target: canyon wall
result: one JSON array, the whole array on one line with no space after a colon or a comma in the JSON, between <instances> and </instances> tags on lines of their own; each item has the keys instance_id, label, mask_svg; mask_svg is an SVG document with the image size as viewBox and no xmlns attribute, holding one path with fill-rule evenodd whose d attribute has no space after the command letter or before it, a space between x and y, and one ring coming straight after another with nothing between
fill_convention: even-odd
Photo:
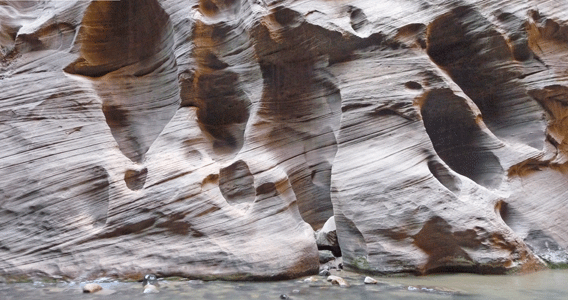
<instances>
[{"instance_id":1,"label":"canyon wall","mask_svg":"<svg viewBox=\"0 0 568 300\"><path fill-rule=\"evenodd\" d=\"M378 274L404 273L421 274L451 271L496 274L523 272L568 265L568 63L568 4L561 1L431 0L126 0L118 1L0 1L0 279L35 277L66 278L114 277L140 279L144 273L211 279L285 279L319 272L318 251L314 234L333 215L345 267Z\"/></svg>"}]
</instances>

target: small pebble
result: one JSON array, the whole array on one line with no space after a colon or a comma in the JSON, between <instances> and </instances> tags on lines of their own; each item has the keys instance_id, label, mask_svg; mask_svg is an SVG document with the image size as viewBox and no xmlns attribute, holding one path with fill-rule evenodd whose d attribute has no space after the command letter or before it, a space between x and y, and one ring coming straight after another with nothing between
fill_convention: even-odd
<instances>
[{"instance_id":1,"label":"small pebble","mask_svg":"<svg viewBox=\"0 0 568 300\"><path fill-rule=\"evenodd\" d=\"M319 275L322 276L326 277L327 276L331 275L330 271L326 269L325 269L321 271L320 271Z\"/></svg>"},{"instance_id":2,"label":"small pebble","mask_svg":"<svg viewBox=\"0 0 568 300\"><path fill-rule=\"evenodd\" d=\"M90 284L86 284L83 288L83 293L94 293L98 291L102 290L102 288L99 284L93 283L88 283Z\"/></svg>"},{"instance_id":3,"label":"small pebble","mask_svg":"<svg viewBox=\"0 0 568 300\"><path fill-rule=\"evenodd\" d=\"M281 294L280 297L280 299L288 299L289 297L285 294Z\"/></svg>"},{"instance_id":4,"label":"small pebble","mask_svg":"<svg viewBox=\"0 0 568 300\"><path fill-rule=\"evenodd\" d=\"M338 266L339 269L343 269L343 263L339 263Z\"/></svg>"},{"instance_id":5,"label":"small pebble","mask_svg":"<svg viewBox=\"0 0 568 300\"><path fill-rule=\"evenodd\" d=\"M376 284L378 283L377 280L374 279L370 277L365 277L364 282L366 284Z\"/></svg>"},{"instance_id":6,"label":"small pebble","mask_svg":"<svg viewBox=\"0 0 568 300\"><path fill-rule=\"evenodd\" d=\"M305 279L304 278L304 282L314 282L319 281L315 278L313 277L309 277Z\"/></svg>"},{"instance_id":7,"label":"small pebble","mask_svg":"<svg viewBox=\"0 0 568 300\"><path fill-rule=\"evenodd\" d=\"M159 292L158 288L154 285L149 284L144 287L144 292L143 292L144 294L155 293L159 293Z\"/></svg>"},{"instance_id":8,"label":"small pebble","mask_svg":"<svg viewBox=\"0 0 568 300\"><path fill-rule=\"evenodd\" d=\"M349 287L349 284L342 278L338 276L334 276L332 275L327 277L327 281L329 281L334 285L338 285L341 287Z\"/></svg>"},{"instance_id":9,"label":"small pebble","mask_svg":"<svg viewBox=\"0 0 568 300\"><path fill-rule=\"evenodd\" d=\"M300 290L293 290L292 293L296 293L294 294L300 293Z\"/></svg>"}]
</instances>

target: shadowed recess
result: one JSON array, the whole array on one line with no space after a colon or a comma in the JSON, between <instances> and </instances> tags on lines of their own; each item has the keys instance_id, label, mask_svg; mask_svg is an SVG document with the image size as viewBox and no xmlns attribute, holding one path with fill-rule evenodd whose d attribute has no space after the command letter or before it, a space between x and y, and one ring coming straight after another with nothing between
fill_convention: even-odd
<instances>
[{"instance_id":1,"label":"shadowed recess","mask_svg":"<svg viewBox=\"0 0 568 300\"><path fill-rule=\"evenodd\" d=\"M518 233L524 231L526 227L527 220L524 220L522 214L512 205L504 201L499 201L495 206L495 212L511 230Z\"/></svg>"},{"instance_id":2,"label":"shadowed recess","mask_svg":"<svg viewBox=\"0 0 568 300\"><path fill-rule=\"evenodd\" d=\"M168 49L164 46L170 44L171 25L168 16L156 0L140 0L136 1L93 1L86 10L77 41L81 44L81 57L73 64L66 68L66 72L94 77L98 77L128 65L156 56L160 52Z\"/></svg>"},{"instance_id":3,"label":"shadowed recess","mask_svg":"<svg viewBox=\"0 0 568 300\"><path fill-rule=\"evenodd\" d=\"M338 229L341 228L341 230L337 230L337 237L341 253L342 253L343 260L346 265L356 270L364 270L370 268L367 259L369 254L367 249L367 245L364 236L354 222L343 214L341 210L336 208L334 212L335 221Z\"/></svg>"},{"instance_id":4,"label":"shadowed recess","mask_svg":"<svg viewBox=\"0 0 568 300\"><path fill-rule=\"evenodd\" d=\"M420 248L429 255L428 261L424 267L423 273L433 273L443 271L466 271L472 268L475 264L470 256L460 247L458 239L452 234L451 227L444 219L436 216L427 221L419 232L414 237L414 244Z\"/></svg>"},{"instance_id":5,"label":"shadowed recess","mask_svg":"<svg viewBox=\"0 0 568 300\"><path fill-rule=\"evenodd\" d=\"M283 126L278 128L288 133L284 136L280 133L273 132L283 144L302 142L305 161L304 166L288 170L288 175L298 202L298 207L303 219L315 228L320 228L333 214L333 207L330 196L331 174L331 164L337 151L337 143L334 130L339 128L341 113L341 94L335 83L335 78L317 65L315 61L307 60L299 63L278 64L262 63L261 67L263 78L263 91L258 114L265 119L302 126L302 132ZM285 157L293 153L283 153Z\"/></svg>"},{"instance_id":6,"label":"shadowed recess","mask_svg":"<svg viewBox=\"0 0 568 300\"><path fill-rule=\"evenodd\" d=\"M220 169L219 178L219 187L224 197L230 204L247 203L253 203L255 196L254 179L247 165L244 161L240 160L228 166Z\"/></svg>"},{"instance_id":7,"label":"shadowed recess","mask_svg":"<svg viewBox=\"0 0 568 300\"><path fill-rule=\"evenodd\" d=\"M546 110L549 117L547 132L548 141L557 148L559 152L568 153L568 140L567 136L568 130L568 87L560 85L550 85L540 89L529 90L528 94L538 101Z\"/></svg>"},{"instance_id":8,"label":"shadowed recess","mask_svg":"<svg viewBox=\"0 0 568 300\"><path fill-rule=\"evenodd\" d=\"M446 187L446 188L454 193L458 193L460 190L459 186L461 180L455 176L448 170L446 166L439 162L434 159L430 159L427 164L430 171L436 179Z\"/></svg>"},{"instance_id":9,"label":"shadowed recess","mask_svg":"<svg viewBox=\"0 0 568 300\"><path fill-rule=\"evenodd\" d=\"M492 132L500 138L518 142L540 149L543 147L546 127L543 110L532 98L526 95L526 90L517 79L523 75L523 71L515 61L512 51L505 39L485 17L471 7L458 7L434 20L428 27L427 34L427 53L435 63L448 72L450 76L475 103L483 114L484 121Z\"/></svg>"},{"instance_id":10,"label":"shadowed recess","mask_svg":"<svg viewBox=\"0 0 568 300\"><path fill-rule=\"evenodd\" d=\"M202 14L206 16L213 17L217 15L221 12L232 14L238 14L241 8L241 0L199 0L199 9Z\"/></svg>"},{"instance_id":11,"label":"shadowed recess","mask_svg":"<svg viewBox=\"0 0 568 300\"><path fill-rule=\"evenodd\" d=\"M467 104L465 99L457 96L449 89L427 91L421 111L425 128L439 157L452 169L458 173L468 177L479 184L489 188L497 188L503 180L504 172L499 160L491 151L500 146L499 141L492 138L482 130L477 122L476 117ZM449 177L443 176L435 165L430 166L439 180L451 190L456 190L455 183L448 181Z\"/></svg>"},{"instance_id":12,"label":"shadowed recess","mask_svg":"<svg viewBox=\"0 0 568 300\"><path fill-rule=\"evenodd\" d=\"M261 64L264 87L259 112L263 117L272 119L289 120L295 122L309 121L317 117L323 117L324 115L333 116L339 121L339 115L341 104L341 95L339 90L334 83L334 78L324 70L317 67L317 62L313 61L304 61L299 63L279 64Z\"/></svg>"},{"instance_id":13,"label":"shadowed recess","mask_svg":"<svg viewBox=\"0 0 568 300\"><path fill-rule=\"evenodd\" d=\"M353 6L349 6L348 11L350 15L350 24L354 31L359 31L364 28L364 27L369 25L366 14L359 8Z\"/></svg>"},{"instance_id":14,"label":"shadowed recess","mask_svg":"<svg viewBox=\"0 0 568 300\"><path fill-rule=\"evenodd\" d=\"M16 52L23 53L31 51L50 50L65 50L72 46L75 35L75 29L71 24L63 23L55 23L42 28L33 33L25 34L19 34L16 39Z\"/></svg>"},{"instance_id":15,"label":"shadowed recess","mask_svg":"<svg viewBox=\"0 0 568 300\"><path fill-rule=\"evenodd\" d=\"M238 152L244 143L244 130L249 119L251 102L245 83L249 75L244 70L232 68L225 56L245 61L252 58L247 56L245 49L249 47L249 39L245 31L235 26L230 26L223 22L210 24L202 21L197 21L193 29L195 47L191 51L197 63L196 71L182 83L183 95L183 106L198 106L197 116L200 127L212 142L215 153L222 155ZM201 8L210 11L208 3L212 3L221 9L234 9L233 5L239 7L238 1L202 1Z\"/></svg>"},{"instance_id":16,"label":"shadowed recess","mask_svg":"<svg viewBox=\"0 0 568 300\"><path fill-rule=\"evenodd\" d=\"M469 254L463 249L474 250L482 250L486 251L493 247L507 251L517 251L518 244L514 241L509 241L501 233L490 233L483 228L478 226L461 231L454 231L451 225L444 219L438 216L434 216L427 221L419 232L413 236L414 244L424 251L428 256L428 262L423 266L422 271L423 274L446 272L469 272L485 274L505 274L507 262L502 265L498 264L493 265L481 263L473 260Z\"/></svg>"},{"instance_id":17,"label":"shadowed recess","mask_svg":"<svg viewBox=\"0 0 568 300\"><path fill-rule=\"evenodd\" d=\"M168 16L156 0L142 0L138 1L93 1L86 10L78 37L81 57L64 69L68 73L86 76L92 80L94 88L103 102L102 109L111 132L123 154L134 162L139 163L143 161L145 154L179 107L179 88L177 82L177 68L173 51L173 29Z\"/></svg>"},{"instance_id":18,"label":"shadowed recess","mask_svg":"<svg viewBox=\"0 0 568 300\"><path fill-rule=\"evenodd\" d=\"M128 170L125 172L124 179L126 184L129 189L134 190L139 190L143 188L146 181L147 173L148 173L147 168L144 168L140 170Z\"/></svg>"},{"instance_id":19,"label":"shadowed recess","mask_svg":"<svg viewBox=\"0 0 568 300\"><path fill-rule=\"evenodd\" d=\"M333 214L333 207L330 196L331 190L331 174L332 164L330 163L334 158L337 152L337 142L335 136L329 128L328 131L323 131L318 135L309 138L305 138L304 147L305 151L304 156L306 160L307 169L296 170L290 173L290 179L298 200L298 206L303 219L317 229L321 227ZM309 177L304 175L309 171Z\"/></svg>"}]
</instances>

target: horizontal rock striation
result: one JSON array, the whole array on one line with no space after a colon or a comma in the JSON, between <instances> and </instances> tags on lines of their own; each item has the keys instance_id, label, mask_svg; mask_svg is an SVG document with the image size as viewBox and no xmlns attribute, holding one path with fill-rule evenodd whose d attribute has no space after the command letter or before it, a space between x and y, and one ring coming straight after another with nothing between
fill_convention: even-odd
<instances>
[{"instance_id":1,"label":"horizontal rock striation","mask_svg":"<svg viewBox=\"0 0 568 300\"><path fill-rule=\"evenodd\" d=\"M139 279L146 273L208 279L280 279L315 274L319 271L318 245L342 255L344 267L377 274L459 272L494 274L531 271L568 265L567 185L568 173L568 5L558 1L468 1L390 0L386 1L260 0L125 0L121 1L0 1L0 264L0 281L27 277L92 278L103 276ZM329 246L315 237L329 231L335 234Z\"/></svg>"}]
</instances>

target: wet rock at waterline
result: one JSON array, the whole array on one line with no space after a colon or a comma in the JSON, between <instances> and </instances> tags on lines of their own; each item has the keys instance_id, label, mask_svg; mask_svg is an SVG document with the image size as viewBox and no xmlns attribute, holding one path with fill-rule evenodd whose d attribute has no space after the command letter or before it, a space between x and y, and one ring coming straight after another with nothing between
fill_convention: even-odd
<instances>
[{"instance_id":1,"label":"wet rock at waterline","mask_svg":"<svg viewBox=\"0 0 568 300\"><path fill-rule=\"evenodd\" d=\"M324 264L329 262L335 260L335 256L333 255L331 251L327 250L320 250L319 252L318 250L319 256L319 260L320 264Z\"/></svg>"},{"instance_id":2,"label":"wet rock at waterline","mask_svg":"<svg viewBox=\"0 0 568 300\"><path fill-rule=\"evenodd\" d=\"M367 284L377 284L378 282L378 281L371 277L368 277L368 276L364 278L364 283Z\"/></svg>"},{"instance_id":3,"label":"wet rock at waterline","mask_svg":"<svg viewBox=\"0 0 568 300\"><path fill-rule=\"evenodd\" d=\"M342 258L340 257L334 257L324 263L321 263L322 259L321 254L320 255L320 273L324 270L330 271L333 270L341 271L342 267L343 269L342 262ZM326 251L328 250L323 250Z\"/></svg>"},{"instance_id":4,"label":"wet rock at waterline","mask_svg":"<svg viewBox=\"0 0 568 300\"><path fill-rule=\"evenodd\" d=\"M159 289L158 288L156 285L149 284L145 286L144 287L143 293L146 294L150 294L159 293Z\"/></svg>"},{"instance_id":5,"label":"wet rock at waterline","mask_svg":"<svg viewBox=\"0 0 568 300\"><path fill-rule=\"evenodd\" d=\"M349 284L342 278L338 276L331 275L327 277L327 281L331 282L334 285L338 285L341 287L349 287Z\"/></svg>"},{"instance_id":6,"label":"wet rock at waterline","mask_svg":"<svg viewBox=\"0 0 568 300\"><path fill-rule=\"evenodd\" d=\"M95 293L102 290L102 288L99 284L93 283L89 283L82 287L83 293Z\"/></svg>"},{"instance_id":7,"label":"wet rock at waterline","mask_svg":"<svg viewBox=\"0 0 568 300\"><path fill-rule=\"evenodd\" d=\"M0 1L0 215L0 275L84 278L107 276L140 280L145 273L207 279L280 279L319 274L321 241L314 231L337 234L330 249L350 269L370 272L427 274L446 271L502 274L568 264L568 208L566 200L568 169L566 108L568 92L567 57L568 4L561 1L386 1L304 1L143 0L137 1ZM330 218L336 227L328 231Z\"/></svg>"},{"instance_id":8,"label":"wet rock at waterline","mask_svg":"<svg viewBox=\"0 0 568 300\"><path fill-rule=\"evenodd\" d=\"M143 281L142 280L142 285L144 289L142 293L147 294L159 293L159 288L158 290L159 284L156 275L152 274L147 274L146 276L145 274Z\"/></svg>"},{"instance_id":9,"label":"wet rock at waterline","mask_svg":"<svg viewBox=\"0 0 568 300\"><path fill-rule=\"evenodd\" d=\"M336 258L341 256L341 250L337 239L337 235L335 221L335 219L332 215L325 223L323 227L319 230L315 232L316 242L319 250L330 250ZM320 251L320 262L321 260L321 254L322 252Z\"/></svg>"},{"instance_id":10,"label":"wet rock at waterline","mask_svg":"<svg viewBox=\"0 0 568 300\"><path fill-rule=\"evenodd\" d=\"M144 287L148 285L159 286L158 280L155 274L146 274L142 282L142 286Z\"/></svg>"}]
</instances>

